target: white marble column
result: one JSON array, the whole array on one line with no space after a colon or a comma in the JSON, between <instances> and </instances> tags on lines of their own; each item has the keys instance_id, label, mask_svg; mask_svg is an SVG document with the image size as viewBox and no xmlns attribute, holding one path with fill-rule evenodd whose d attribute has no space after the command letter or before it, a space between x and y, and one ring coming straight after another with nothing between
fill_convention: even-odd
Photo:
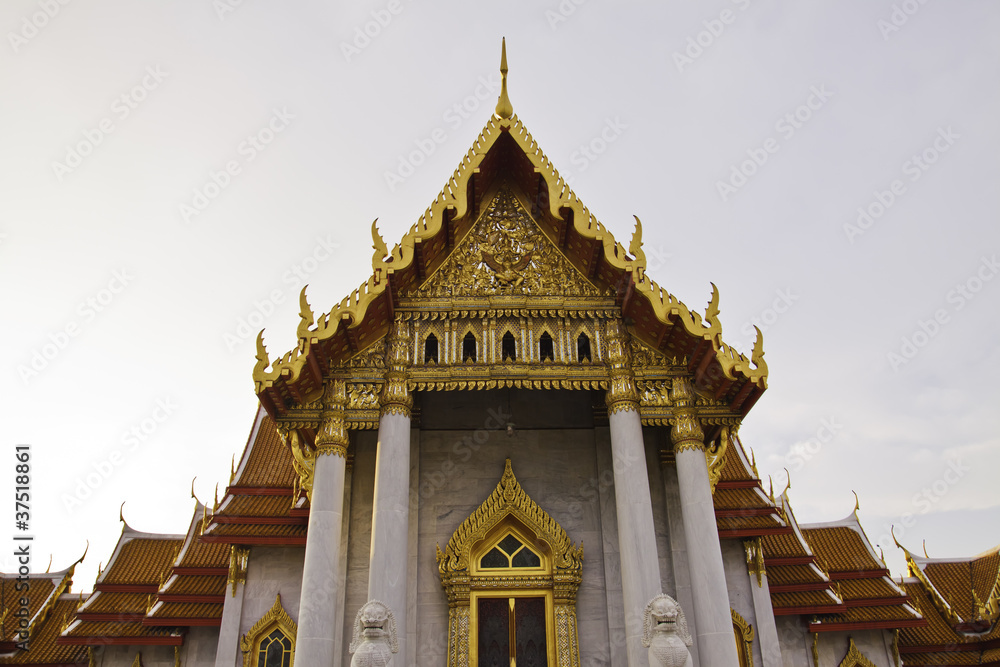
<instances>
[{"instance_id":1,"label":"white marble column","mask_svg":"<svg viewBox=\"0 0 1000 667\"><path fill-rule=\"evenodd\" d=\"M638 409L638 399L630 366L629 338L620 319L607 322L607 342L610 385L607 394L614 475L615 497L619 539L619 549L625 619L626 648L629 667L644 667L648 664L647 649L642 646L643 614L646 604L662 590L641 421Z\"/></svg>"},{"instance_id":2,"label":"white marble column","mask_svg":"<svg viewBox=\"0 0 1000 667\"><path fill-rule=\"evenodd\" d=\"M688 381L683 378L675 378L671 396L676 412L676 420L671 432L674 447L681 507L688 556L697 632L696 636L701 664L712 667L738 667L739 661L733 631L729 599L708 472L703 432L693 408L694 396Z\"/></svg>"},{"instance_id":3,"label":"white marble column","mask_svg":"<svg viewBox=\"0 0 1000 667\"><path fill-rule=\"evenodd\" d=\"M388 341L386 361L386 378L380 398L381 408L376 464L369 574L368 600L379 600L390 607L394 615L397 629L398 649L394 663L402 663L406 657L407 613L410 483L410 431L412 400L406 385L407 368L409 364L409 322L397 320Z\"/></svg>"},{"instance_id":4,"label":"white marble column","mask_svg":"<svg viewBox=\"0 0 1000 667\"><path fill-rule=\"evenodd\" d=\"M240 650L240 628L244 598L245 578L245 570L243 570L243 581L233 582L227 582L221 625L219 631L219 639L216 652L215 667L239 667L242 663L242 656ZM231 562L231 577L233 567Z\"/></svg>"},{"instance_id":5,"label":"white marble column","mask_svg":"<svg viewBox=\"0 0 1000 667\"><path fill-rule=\"evenodd\" d=\"M755 542L751 541L745 544L747 551L747 562L753 564L748 570L754 613L756 639L761 653L762 667L782 667L783 663L781 655L780 644L769 589L759 538Z\"/></svg>"},{"instance_id":6,"label":"white marble column","mask_svg":"<svg viewBox=\"0 0 1000 667\"><path fill-rule=\"evenodd\" d=\"M346 386L344 380L329 380L324 397L324 409L319 430L316 436L316 451L310 498L310 510L304 563L295 657L296 663L313 667L333 667L334 656L341 652L341 634L336 626L336 602L340 597L339 590L343 583L336 577L340 571L347 437L344 410L346 403Z\"/></svg>"},{"instance_id":7,"label":"white marble column","mask_svg":"<svg viewBox=\"0 0 1000 667\"><path fill-rule=\"evenodd\" d=\"M381 418L376 463L368 592L368 600L379 600L389 606L395 616L399 649L398 656L406 656L408 540L410 491L410 416L401 414L384 414Z\"/></svg>"}]
</instances>

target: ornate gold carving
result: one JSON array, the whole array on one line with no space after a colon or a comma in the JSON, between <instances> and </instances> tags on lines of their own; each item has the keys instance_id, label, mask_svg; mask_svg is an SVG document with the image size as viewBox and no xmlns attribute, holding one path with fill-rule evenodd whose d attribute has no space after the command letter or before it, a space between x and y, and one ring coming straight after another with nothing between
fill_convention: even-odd
<instances>
[{"instance_id":1,"label":"ornate gold carving","mask_svg":"<svg viewBox=\"0 0 1000 667\"><path fill-rule=\"evenodd\" d=\"M507 66L505 42L505 38L502 38L502 50L501 65L500 69L502 77L502 82L501 92L495 110L495 114L497 118L506 120L511 118L513 114L513 108L508 97L507 88L507 76L508 70Z\"/></svg>"},{"instance_id":2,"label":"ornate gold carving","mask_svg":"<svg viewBox=\"0 0 1000 667\"><path fill-rule=\"evenodd\" d=\"M437 548L437 561L440 576L450 604L448 665L452 667L469 665L471 590L551 590L554 604L556 631L557 664L578 667L580 663L576 627L575 602L582 575L583 547L574 545L560 525L532 500L520 486L512 472L511 461L507 459L501 480L491 494L455 531L444 552ZM552 570L539 574L522 574L515 571L509 574L480 574L472 561L474 550L493 530L512 520L514 526L523 526L549 548L550 554L544 554L543 566Z\"/></svg>"},{"instance_id":3,"label":"ornate gold carving","mask_svg":"<svg viewBox=\"0 0 1000 667\"><path fill-rule=\"evenodd\" d=\"M704 433L699 422L697 411L693 406L694 402L694 394L689 381L686 377L678 377L673 379L671 399L676 407L676 420L673 424L671 431L671 437L674 444L675 454L691 449L705 450Z\"/></svg>"},{"instance_id":4,"label":"ornate gold carving","mask_svg":"<svg viewBox=\"0 0 1000 667\"><path fill-rule=\"evenodd\" d=\"M299 490L305 491L307 498L311 498L315 469L315 452L307 444L299 431L294 428L279 428L278 432L284 443L289 449L292 455L292 466L298 477L293 494L293 501L298 498Z\"/></svg>"},{"instance_id":5,"label":"ornate gold carving","mask_svg":"<svg viewBox=\"0 0 1000 667\"><path fill-rule=\"evenodd\" d=\"M344 363L344 367L348 369L360 368L381 370L385 368L386 347L386 343L385 339L381 339L350 359Z\"/></svg>"},{"instance_id":6,"label":"ornate gold carving","mask_svg":"<svg viewBox=\"0 0 1000 667\"><path fill-rule=\"evenodd\" d=\"M741 615L731 608L731 616L734 628L735 640L737 645L740 667L753 667L752 645L755 633L753 627Z\"/></svg>"},{"instance_id":7,"label":"ornate gold carving","mask_svg":"<svg viewBox=\"0 0 1000 667\"><path fill-rule=\"evenodd\" d=\"M744 540L744 549L745 549L748 574L756 576L758 587L762 587L763 583L763 577L766 573L761 536L750 539Z\"/></svg>"},{"instance_id":8,"label":"ornate gold carving","mask_svg":"<svg viewBox=\"0 0 1000 667\"><path fill-rule=\"evenodd\" d=\"M875 664L862 654L855 644L853 638L849 638L849 645L847 654L838 667L876 667Z\"/></svg>"},{"instance_id":9,"label":"ornate gold carving","mask_svg":"<svg viewBox=\"0 0 1000 667\"><path fill-rule=\"evenodd\" d=\"M247 567L250 548L233 545L231 547L229 570L227 578L227 582L231 588L231 594L234 598L239 584L246 584Z\"/></svg>"},{"instance_id":10,"label":"ornate gold carving","mask_svg":"<svg viewBox=\"0 0 1000 667\"><path fill-rule=\"evenodd\" d=\"M504 186L493 199L471 232L428 281L408 297L534 296L549 295L596 297L611 295L600 293L559 251L543 234L508 187Z\"/></svg>"},{"instance_id":11,"label":"ornate gold carving","mask_svg":"<svg viewBox=\"0 0 1000 667\"><path fill-rule=\"evenodd\" d=\"M400 414L409 418L412 410L413 398L407 388L407 370L410 364L410 324L401 318L397 318L389 338L386 360L387 369L380 399L381 409L381 414Z\"/></svg>"},{"instance_id":12,"label":"ornate gold carving","mask_svg":"<svg viewBox=\"0 0 1000 667\"><path fill-rule=\"evenodd\" d=\"M606 321L606 335L605 340L609 381L609 387L606 399L610 415L625 410L639 410L639 397L636 391L635 382L631 369L630 338L623 322L619 318Z\"/></svg>"},{"instance_id":13,"label":"ornate gold carving","mask_svg":"<svg viewBox=\"0 0 1000 667\"><path fill-rule=\"evenodd\" d=\"M315 438L316 456L327 455L334 455L345 457L348 444L348 438L345 415L345 411L347 403L346 383L343 379L335 378L327 381L324 391L320 425Z\"/></svg>"},{"instance_id":14,"label":"ornate gold carving","mask_svg":"<svg viewBox=\"0 0 1000 667\"><path fill-rule=\"evenodd\" d=\"M347 410L375 410L379 408L379 388L377 384L371 383L348 384L348 397Z\"/></svg>"},{"instance_id":15,"label":"ornate gold carving","mask_svg":"<svg viewBox=\"0 0 1000 667\"><path fill-rule=\"evenodd\" d=\"M297 625L284 609L281 603L280 593L278 594L274 603L268 612L263 615L240 640L240 647L243 657L243 667L251 667L256 664L255 654L259 646L260 641L275 629L280 630L291 643L291 664L294 665L295 644L297 629Z\"/></svg>"},{"instance_id":16,"label":"ornate gold carving","mask_svg":"<svg viewBox=\"0 0 1000 667\"><path fill-rule=\"evenodd\" d=\"M723 427L718 439L713 446L706 449L707 464L709 476L710 487L713 494L720 479L726 460L726 454L728 449L731 432L728 427Z\"/></svg>"}]
</instances>

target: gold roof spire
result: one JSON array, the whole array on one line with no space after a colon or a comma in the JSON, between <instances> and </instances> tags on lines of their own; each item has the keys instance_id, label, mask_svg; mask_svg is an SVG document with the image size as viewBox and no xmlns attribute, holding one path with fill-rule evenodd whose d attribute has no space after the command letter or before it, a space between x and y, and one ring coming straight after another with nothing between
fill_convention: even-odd
<instances>
[{"instance_id":1,"label":"gold roof spire","mask_svg":"<svg viewBox=\"0 0 1000 667\"><path fill-rule=\"evenodd\" d=\"M502 77L502 84L500 96L495 111L496 116L502 119L509 119L513 114L513 109L507 93L507 74L508 70L506 56L505 38L502 38L502 52L500 69Z\"/></svg>"}]
</instances>

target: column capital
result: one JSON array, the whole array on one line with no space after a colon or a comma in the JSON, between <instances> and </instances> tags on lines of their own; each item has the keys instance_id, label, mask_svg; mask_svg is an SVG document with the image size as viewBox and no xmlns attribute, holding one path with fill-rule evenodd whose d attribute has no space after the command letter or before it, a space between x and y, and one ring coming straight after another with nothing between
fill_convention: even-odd
<instances>
[{"instance_id":1,"label":"column capital","mask_svg":"<svg viewBox=\"0 0 1000 667\"><path fill-rule=\"evenodd\" d=\"M334 378L327 381L324 391L320 424L315 438L316 456L329 455L337 455L345 458L348 444L348 437L345 412L347 403L346 380L339 378Z\"/></svg>"},{"instance_id":2,"label":"column capital","mask_svg":"<svg viewBox=\"0 0 1000 667\"><path fill-rule=\"evenodd\" d=\"M619 317L607 321L605 326L608 374L610 382L606 397L609 414L614 414L620 411L631 410L638 412L639 408L639 399L631 366L631 358L628 333L623 322Z\"/></svg>"},{"instance_id":3,"label":"column capital","mask_svg":"<svg viewBox=\"0 0 1000 667\"><path fill-rule=\"evenodd\" d=\"M412 412L413 398L407 387L408 371L411 362L410 355L411 342L410 323L401 319L396 319L387 337L386 356L386 369L385 381L379 398L382 416L389 414L400 414L409 418Z\"/></svg>"},{"instance_id":4,"label":"column capital","mask_svg":"<svg viewBox=\"0 0 1000 667\"><path fill-rule=\"evenodd\" d=\"M694 392L687 377L679 377L673 379L670 397L675 409L675 418L671 430L671 436L675 454L688 450L698 450L705 451L704 432L699 421L697 411L694 406Z\"/></svg>"}]
</instances>

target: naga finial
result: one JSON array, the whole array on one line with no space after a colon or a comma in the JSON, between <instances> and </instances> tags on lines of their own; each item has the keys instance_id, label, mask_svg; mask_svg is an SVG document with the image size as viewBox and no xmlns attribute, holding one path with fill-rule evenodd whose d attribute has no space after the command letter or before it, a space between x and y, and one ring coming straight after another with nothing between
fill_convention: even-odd
<instances>
[{"instance_id":1,"label":"naga finial","mask_svg":"<svg viewBox=\"0 0 1000 667\"><path fill-rule=\"evenodd\" d=\"M309 285L304 285L300 293L300 321L297 328L297 336L300 340L308 337L310 328L315 324L315 317L311 307L308 302L306 295L306 290Z\"/></svg>"},{"instance_id":2,"label":"naga finial","mask_svg":"<svg viewBox=\"0 0 1000 667\"><path fill-rule=\"evenodd\" d=\"M852 492L854 494L856 501L854 509L854 513L856 514L859 510L860 508L860 504L858 495L853 489Z\"/></svg>"},{"instance_id":3,"label":"naga finial","mask_svg":"<svg viewBox=\"0 0 1000 667\"><path fill-rule=\"evenodd\" d=\"M502 76L501 89L500 96L495 111L496 116L501 119L509 119L513 114L513 109L507 93L507 74L508 70L506 56L505 38L502 38L502 51L500 71Z\"/></svg>"},{"instance_id":4,"label":"naga finial","mask_svg":"<svg viewBox=\"0 0 1000 667\"><path fill-rule=\"evenodd\" d=\"M372 259L373 269L375 269L382 263L384 259L389 253L387 246L377 228L377 218L373 221L371 229L374 253Z\"/></svg>"},{"instance_id":5,"label":"naga finial","mask_svg":"<svg viewBox=\"0 0 1000 667\"><path fill-rule=\"evenodd\" d=\"M714 283L710 283L712 288L712 295L705 311L705 320L710 326L714 325L717 321L718 316L720 312L719 303L720 297L718 288Z\"/></svg>"},{"instance_id":6,"label":"naga finial","mask_svg":"<svg viewBox=\"0 0 1000 667\"><path fill-rule=\"evenodd\" d=\"M638 216L634 215L636 226L629 247L629 252L636 259L636 263L644 273L646 265L646 257L642 247L642 224Z\"/></svg>"},{"instance_id":7,"label":"naga finial","mask_svg":"<svg viewBox=\"0 0 1000 667\"><path fill-rule=\"evenodd\" d=\"M256 378L262 373L263 373L270 364L267 352L263 342L264 329L261 329L256 340L256 357L257 362L254 369L254 377Z\"/></svg>"}]
</instances>

